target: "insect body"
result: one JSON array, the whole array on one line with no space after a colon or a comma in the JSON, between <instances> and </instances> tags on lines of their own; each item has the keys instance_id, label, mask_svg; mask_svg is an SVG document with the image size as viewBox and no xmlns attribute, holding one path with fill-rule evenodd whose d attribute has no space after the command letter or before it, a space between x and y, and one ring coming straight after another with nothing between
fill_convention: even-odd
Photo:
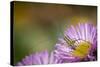
<instances>
[{"instance_id":1,"label":"insect body","mask_svg":"<svg viewBox=\"0 0 100 67\"><path fill-rule=\"evenodd\" d=\"M66 36L65 35L64 39L70 48L71 46L73 51L71 53L72 56L77 57L82 59L86 57L89 53L91 46L92 45L88 42L83 40L72 40L70 37Z\"/></svg>"}]
</instances>

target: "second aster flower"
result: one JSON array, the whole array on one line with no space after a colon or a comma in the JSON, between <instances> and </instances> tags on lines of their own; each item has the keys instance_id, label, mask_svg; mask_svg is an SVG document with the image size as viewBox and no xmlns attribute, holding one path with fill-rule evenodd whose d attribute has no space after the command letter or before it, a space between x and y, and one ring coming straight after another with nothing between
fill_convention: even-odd
<instances>
[{"instance_id":1,"label":"second aster flower","mask_svg":"<svg viewBox=\"0 0 100 67\"><path fill-rule=\"evenodd\" d=\"M34 53L30 55L25 57L26 58L21 59L23 60L18 63L17 62L17 66L31 65L35 65L48 64L55 64L62 63L60 62L62 61L55 57L57 56L54 55L54 51L53 53L52 51L50 55L49 53L46 49L45 51Z\"/></svg>"}]
</instances>

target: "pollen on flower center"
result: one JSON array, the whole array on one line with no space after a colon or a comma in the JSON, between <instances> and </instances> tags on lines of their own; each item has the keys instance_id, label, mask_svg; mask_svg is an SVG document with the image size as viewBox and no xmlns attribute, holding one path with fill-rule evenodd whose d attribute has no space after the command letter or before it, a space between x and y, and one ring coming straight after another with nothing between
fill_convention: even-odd
<instances>
[{"instance_id":1,"label":"pollen on flower center","mask_svg":"<svg viewBox=\"0 0 100 67\"><path fill-rule=\"evenodd\" d=\"M78 44L79 45L74 48L76 49L72 51L72 56L78 57L82 59L83 58L85 58L88 54L90 50L91 46L91 44L85 41L81 41L83 42L79 42Z\"/></svg>"}]
</instances>

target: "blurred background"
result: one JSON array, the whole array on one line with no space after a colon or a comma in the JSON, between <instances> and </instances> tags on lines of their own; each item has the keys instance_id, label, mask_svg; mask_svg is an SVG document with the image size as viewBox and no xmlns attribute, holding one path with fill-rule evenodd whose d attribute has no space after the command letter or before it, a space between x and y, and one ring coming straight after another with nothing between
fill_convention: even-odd
<instances>
[{"instance_id":1,"label":"blurred background","mask_svg":"<svg viewBox=\"0 0 100 67\"><path fill-rule=\"evenodd\" d=\"M44 50L48 50L49 52L53 50L56 43L58 39L58 37L63 35L63 30L71 25L75 25L79 23L86 23L88 22L94 24L96 27L97 23L97 7L95 6L85 6L75 5L59 4L40 3L18 2L14 2L14 10L13 8L14 14L13 13L14 20L13 24L14 26L13 33L13 37L14 53L14 64L18 63L20 61L26 56L31 54L32 53L39 52Z\"/></svg>"}]
</instances>

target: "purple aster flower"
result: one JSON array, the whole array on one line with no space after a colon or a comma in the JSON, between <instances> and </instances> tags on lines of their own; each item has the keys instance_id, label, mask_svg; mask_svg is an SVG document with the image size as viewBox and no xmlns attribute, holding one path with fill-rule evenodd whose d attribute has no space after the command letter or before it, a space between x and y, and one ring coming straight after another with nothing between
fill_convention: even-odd
<instances>
[{"instance_id":1,"label":"purple aster flower","mask_svg":"<svg viewBox=\"0 0 100 67\"><path fill-rule=\"evenodd\" d=\"M97 59L97 53L96 55L97 51L97 32L96 27L91 24L87 23L83 24L80 23L76 26L71 26L71 27L66 29L64 33L64 37L60 38L59 39L59 40L55 47L55 51L54 51L56 55L56 57L60 57L63 61L64 62L72 62L87 61L93 61Z\"/></svg>"},{"instance_id":2,"label":"purple aster flower","mask_svg":"<svg viewBox=\"0 0 100 67\"><path fill-rule=\"evenodd\" d=\"M46 51L41 51L43 52L32 54L30 55L25 57L22 61L17 64L17 66L31 65L35 65L46 64L50 64L61 63L60 59L59 61L57 57L56 59L56 56L54 56L54 52L50 52L52 53L50 54Z\"/></svg>"}]
</instances>

